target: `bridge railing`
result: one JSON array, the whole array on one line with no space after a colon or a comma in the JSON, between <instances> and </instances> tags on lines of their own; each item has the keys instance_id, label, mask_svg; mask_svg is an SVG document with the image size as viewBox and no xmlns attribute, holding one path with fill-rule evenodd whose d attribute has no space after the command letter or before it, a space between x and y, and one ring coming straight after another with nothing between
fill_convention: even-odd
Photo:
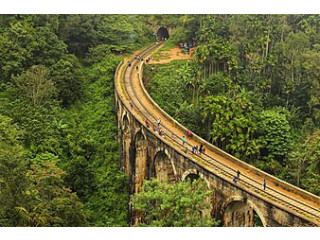
<instances>
[{"instance_id":1,"label":"bridge railing","mask_svg":"<svg viewBox=\"0 0 320 240\"><path fill-rule=\"evenodd\" d=\"M276 186L280 187L285 190L292 193L296 194L307 200L320 204L320 198L313 194L286 182L258 169L251 165L231 155L219 148L210 143L199 136L193 132L193 139L200 143L204 144L208 150L209 150L228 160L242 168L247 169L247 171L262 178L266 179L267 182L272 183ZM142 79L143 73L143 67L139 76L139 78L141 87L146 98L148 98L152 103L152 104L156 106L162 114L166 116L166 120L186 134L189 129L188 129L174 119L159 106L151 97L145 87ZM244 175L247 173L241 173Z\"/></svg>"}]
</instances>

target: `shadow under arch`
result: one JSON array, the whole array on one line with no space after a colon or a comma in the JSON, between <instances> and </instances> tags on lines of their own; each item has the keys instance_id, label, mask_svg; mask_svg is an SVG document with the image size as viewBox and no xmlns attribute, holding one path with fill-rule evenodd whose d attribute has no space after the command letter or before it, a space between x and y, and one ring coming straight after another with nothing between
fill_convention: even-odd
<instances>
[{"instance_id":1,"label":"shadow under arch","mask_svg":"<svg viewBox=\"0 0 320 240\"><path fill-rule=\"evenodd\" d=\"M122 118L122 129L124 133L129 133L130 131L130 121L126 113L125 113Z\"/></svg>"},{"instance_id":2,"label":"shadow under arch","mask_svg":"<svg viewBox=\"0 0 320 240\"><path fill-rule=\"evenodd\" d=\"M176 179L173 167L171 161L169 157L164 151L160 150L155 154L154 159L153 174L156 179L161 182L165 182L166 181L171 184L176 182Z\"/></svg>"},{"instance_id":3,"label":"shadow under arch","mask_svg":"<svg viewBox=\"0 0 320 240\"><path fill-rule=\"evenodd\" d=\"M254 222L255 214L258 219L263 227L267 227L267 222L259 208L255 205L252 201L248 200L241 196L234 196L230 197L223 203L222 208L224 225L226 226L235 227L251 227L255 226ZM253 211L252 218L248 219L248 216L250 216L250 207ZM240 213L235 212L240 209Z\"/></svg>"},{"instance_id":4,"label":"shadow under arch","mask_svg":"<svg viewBox=\"0 0 320 240\"><path fill-rule=\"evenodd\" d=\"M169 33L167 29L165 27L161 26L157 31L156 36L157 36L157 40L160 41L167 40L169 37Z\"/></svg>"},{"instance_id":5,"label":"shadow under arch","mask_svg":"<svg viewBox=\"0 0 320 240\"><path fill-rule=\"evenodd\" d=\"M142 141L147 140L146 136L143 130L141 129L140 129L135 133L134 138L134 146L137 147L138 147L139 142Z\"/></svg>"},{"instance_id":6,"label":"shadow under arch","mask_svg":"<svg viewBox=\"0 0 320 240\"><path fill-rule=\"evenodd\" d=\"M184 181L187 179L190 179L192 181L199 179L199 178L206 182L208 189L211 189L210 184L208 180L204 178L204 175L195 169L189 169L187 170L183 173L181 178L183 182Z\"/></svg>"}]
</instances>

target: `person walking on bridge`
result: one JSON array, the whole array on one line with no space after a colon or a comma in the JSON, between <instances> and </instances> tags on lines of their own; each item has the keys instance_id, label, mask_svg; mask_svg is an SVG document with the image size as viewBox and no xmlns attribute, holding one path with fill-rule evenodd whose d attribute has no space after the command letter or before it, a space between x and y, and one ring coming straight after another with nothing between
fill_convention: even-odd
<instances>
[{"instance_id":1,"label":"person walking on bridge","mask_svg":"<svg viewBox=\"0 0 320 240\"><path fill-rule=\"evenodd\" d=\"M201 142L199 149L199 153L201 156L201 154L203 150L203 144Z\"/></svg>"},{"instance_id":2,"label":"person walking on bridge","mask_svg":"<svg viewBox=\"0 0 320 240\"><path fill-rule=\"evenodd\" d=\"M159 127L161 123L161 121L159 117L157 121L158 127Z\"/></svg>"},{"instance_id":3,"label":"person walking on bridge","mask_svg":"<svg viewBox=\"0 0 320 240\"><path fill-rule=\"evenodd\" d=\"M233 178L233 182L236 184L237 184L238 178L236 176Z\"/></svg>"},{"instance_id":4,"label":"person walking on bridge","mask_svg":"<svg viewBox=\"0 0 320 240\"><path fill-rule=\"evenodd\" d=\"M184 145L186 141L185 138L185 137L184 135L181 139L182 141L182 145Z\"/></svg>"},{"instance_id":5,"label":"person walking on bridge","mask_svg":"<svg viewBox=\"0 0 320 240\"><path fill-rule=\"evenodd\" d=\"M192 133L189 129L187 132L187 135L189 139L192 138Z\"/></svg>"},{"instance_id":6,"label":"person walking on bridge","mask_svg":"<svg viewBox=\"0 0 320 240\"><path fill-rule=\"evenodd\" d=\"M266 189L267 183L265 179L264 180L263 187L265 191Z\"/></svg>"},{"instance_id":7,"label":"person walking on bridge","mask_svg":"<svg viewBox=\"0 0 320 240\"><path fill-rule=\"evenodd\" d=\"M240 178L240 174L241 174L239 170L237 170L237 178L239 179Z\"/></svg>"}]
</instances>

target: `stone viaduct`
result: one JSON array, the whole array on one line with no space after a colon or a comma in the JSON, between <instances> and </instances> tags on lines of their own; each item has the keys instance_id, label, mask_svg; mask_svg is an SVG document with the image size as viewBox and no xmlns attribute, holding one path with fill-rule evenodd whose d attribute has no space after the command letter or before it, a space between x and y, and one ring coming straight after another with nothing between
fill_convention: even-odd
<instances>
[{"instance_id":1,"label":"stone viaduct","mask_svg":"<svg viewBox=\"0 0 320 240\"><path fill-rule=\"evenodd\" d=\"M145 89L142 78L144 62L133 57L120 63L115 74L115 101L117 113L122 168L129 177L131 195L140 191L146 179L156 178L160 181L166 178L172 183L190 178L202 178L207 182L208 187L215 192L210 198L210 215L215 218L221 220L223 226L254 226L254 219L259 218L262 226L320 226L320 198L301 189L287 183L249 165L221 150L195 135L192 141L199 143L203 143L206 148L206 154L201 156L185 150L185 146L180 145L181 136L186 134L187 129L174 120L153 101ZM152 130L152 126L147 127L145 122L147 118L151 126L159 116L162 121L163 136ZM144 57L151 56L162 44L155 44L140 52L140 56ZM240 180L236 185L232 180L239 168L241 172ZM264 192L262 185L263 179L267 179L268 187ZM135 70L138 65L139 71Z\"/></svg>"}]
</instances>

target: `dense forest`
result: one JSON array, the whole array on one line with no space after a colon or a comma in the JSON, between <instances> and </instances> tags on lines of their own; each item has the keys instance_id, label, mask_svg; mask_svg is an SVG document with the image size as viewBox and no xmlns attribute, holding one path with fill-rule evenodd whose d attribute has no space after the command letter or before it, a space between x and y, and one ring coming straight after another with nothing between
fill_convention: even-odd
<instances>
[{"instance_id":1,"label":"dense forest","mask_svg":"<svg viewBox=\"0 0 320 240\"><path fill-rule=\"evenodd\" d=\"M181 123L210 142L246 162L315 194L320 195L320 72L320 16L316 15L187 15L181 17L181 21L174 36L166 43L167 46L176 45L182 42L196 42L197 46L194 52L194 59L189 61L176 60L168 64L156 64L148 66L145 72L149 90L152 96L161 107Z\"/></svg>"},{"instance_id":2,"label":"dense forest","mask_svg":"<svg viewBox=\"0 0 320 240\"><path fill-rule=\"evenodd\" d=\"M130 52L154 40L153 32L146 24L146 16L130 15L2 15L0 19L0 176L0 226L128 226L127 217L129 195L127 190L128 180L124 173L120 171L116 119L114 107L114 98L113 77L115 69L121 59L120 52Z\"/></svg>"},{"instance_id":3,"label":"dense forest","mask_svg":"<svg viewBox=\"0 0 320 240\"><path fill-rule=\"evenodd\" d=\"M146 66L146 76L152 97L170 114L193 131L224 150L276 176L320 196L320 39L320 16L316 15L0 15L0 226L128 226L129 193L127 176L120 170L118 134L114 104L114 71L122 58L156 40L151 25L155 24L173 27L174 31L165 45L174 46L182 42L197 42L193 61L174 61L168 64ZM155 192L160 195L155 199L166 203L167 209L154 208L146 216L146 226L217 226L220 222L200 217L198 210L206 207L204 200L209 193L203 191L201 183L177 183L174 187L151 180L146 183L142 192L132 198L133 209L146 212L146 204L154 203ZM164 217L163 211L171 211L171 215ZM183 199L178 205L173 199ZM184 216L187 208L190 215Z\"/></svg>"}]
</instances>

